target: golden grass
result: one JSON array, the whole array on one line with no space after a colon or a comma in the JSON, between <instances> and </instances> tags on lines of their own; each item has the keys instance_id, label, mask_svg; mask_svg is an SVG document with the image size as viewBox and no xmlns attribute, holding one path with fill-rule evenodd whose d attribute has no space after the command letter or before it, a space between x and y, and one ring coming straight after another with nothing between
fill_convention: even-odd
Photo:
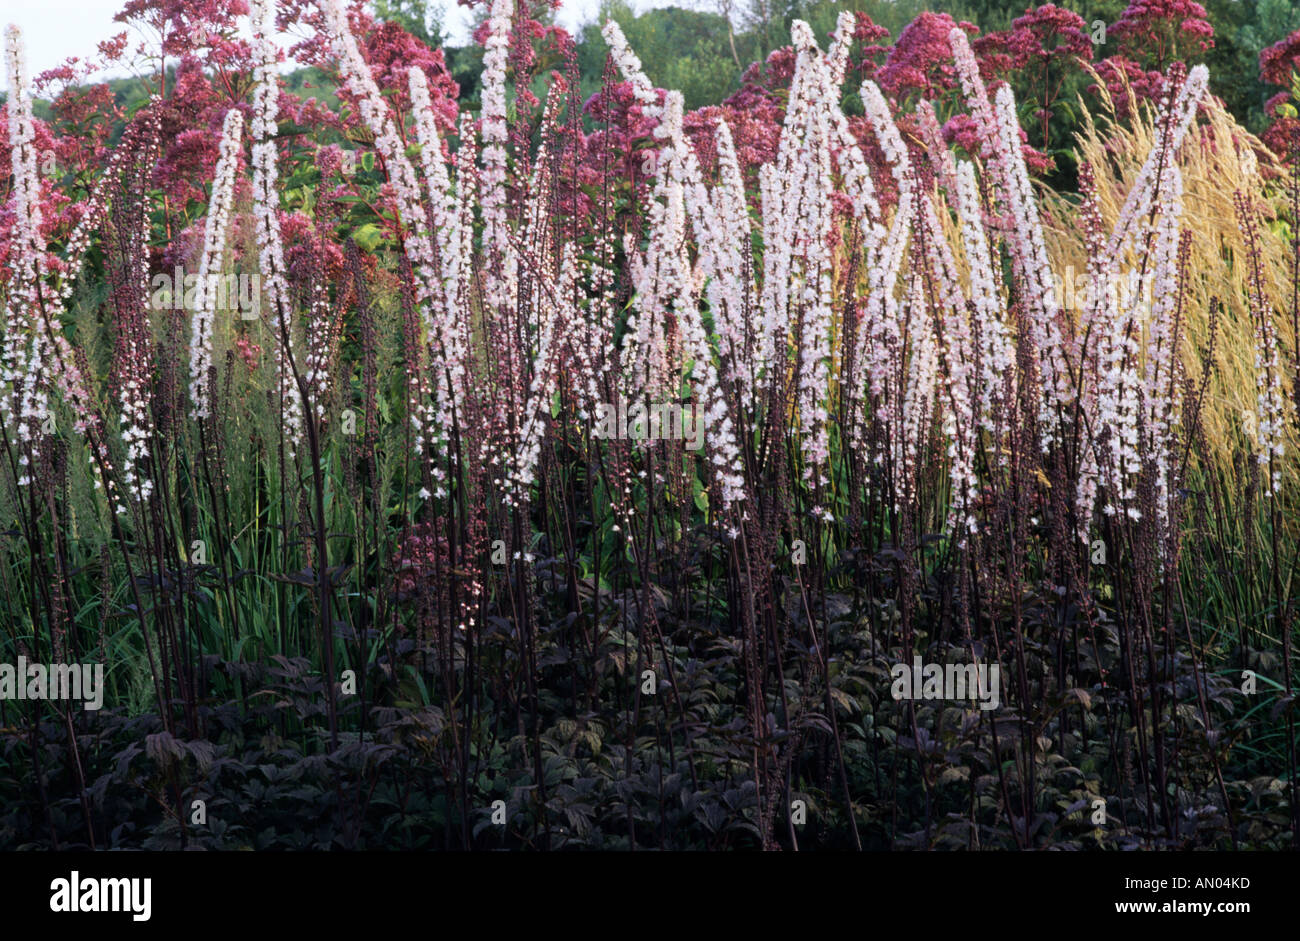
<instances>
[{"instance_id":1,"label":"golden grass","mask_svg":"<svg viewBox=\"0 0 1300 941\"><path fill-rule=\"evenodd\" d=\"M1209 460L1231 480L1235 461L1252 448L1252 433L1256 399L1254 331L1246 299L1247 257L1233 199L1237 189L1252 199L1261 212L1260 235L1265 285L1279 339L1285 350L1294 349L1294 333L1290 318L1289 259L1291 248L1283 214L1284 192L1263 177L1281 172L1266 148L1227 113L1216 99L1210 99L1189 131L1178 156L1184 184L1183 229L1192 233L1186 290L1182 359L1190 379L1199 385L1208 364L1212 366L1202 420ZM1112 226L1155 139L1155 103L1142 101L1131 122L1112 121L1114 107L1103 86L1094 110L1105 118L1097 122L1082 100L1083 124L1075 145L1078 159L1089 163L1094 171L1099 205L1107 230ZM1040 206L1048 249L1059 277L1086 271L1087 257L1078 218L1077 199L1043 190ZM1294 421L1288 425L1284 478L1293 482L1300 471ZM1220 299L1221 309L1212 362L1207 364L1211 297ZM1290 376L1284 382L1290 395Z\"/></svg>"}]
</instances>

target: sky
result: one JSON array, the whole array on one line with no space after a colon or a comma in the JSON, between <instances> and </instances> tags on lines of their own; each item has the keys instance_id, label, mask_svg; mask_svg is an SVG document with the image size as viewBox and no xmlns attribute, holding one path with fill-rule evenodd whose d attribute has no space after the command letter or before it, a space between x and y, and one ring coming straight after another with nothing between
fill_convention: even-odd
<instances>
[{"instance_id":1,"label":"sky","mask_svg":"<svg viewBox=\"0 0 1300 941\"><path fill-rule=\"evenodd\" d=\"M98 42L122 31L122 25L113 22L113 16L124 6L124 0L3 0L0 24L15 23L23 29L27 51L28 75L33 76L62 63L69 56L88 57L94 54ZM452 0L431 0L431 6L438 5L450 12L446 19L452 46L468 43L469 11ZM600 0L565 0L557 15L557 23L571 29L594 18ZM639 11L669 4L663 0L635 0L630 4ZM7 79L0 74L0 80L7 91Z\"/></svg>"}]
</instances>

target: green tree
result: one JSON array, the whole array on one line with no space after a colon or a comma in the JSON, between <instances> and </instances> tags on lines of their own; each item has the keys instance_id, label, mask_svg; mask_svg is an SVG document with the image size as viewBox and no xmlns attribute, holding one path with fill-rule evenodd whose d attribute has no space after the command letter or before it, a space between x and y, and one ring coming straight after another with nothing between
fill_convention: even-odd
<instances>
[{"instance_id":1,"label":"green tree","mask_svg":"<svg viewBox=\"0 0 1300 941\"><path fill-rule=\"evenodd\" d=\"M446 43L445 14L441 8L429 9L428 0L375 0L375 14L380 20L396 22L409 32L432 48L442 46Z\"/></svg>"},{"instance_id":2,"label":"green tree","mask_svg":"<svg viewBox=\"0 0 1300 941\"><path fill-rule=\"evenodd\" d=\"M596 21L582 27L579 44L579 64L584 76L600 76L608 49L600 32L601 26L608 18L617 21L639 58L649 79L657 86L682 91L686 108L693 109L720 102L738 87L741 70L736 61L752 61L741 54L749 51L742 42L733 56L727 19L719 14L668 7L648 11L637 16L623 0L609 0L601 6Z\"/></svg>"}]
</instances>

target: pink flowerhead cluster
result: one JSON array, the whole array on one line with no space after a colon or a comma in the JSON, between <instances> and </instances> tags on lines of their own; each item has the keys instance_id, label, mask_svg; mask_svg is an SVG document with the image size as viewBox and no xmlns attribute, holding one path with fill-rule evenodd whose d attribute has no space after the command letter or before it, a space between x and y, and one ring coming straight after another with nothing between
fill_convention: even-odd
<instances>
[{"instance_id":1,"label":"pink flowerhead cluster","mask_svg":"<svg viewBox=\"0 0 1300 941\"><path fill-rule=\"evenodd\" d=\"M1132 0L1118 21L1107 32L1119 39L1123 48L1152 60L1161 68L1181 56L1186 56L1195 51L1205 52L1214 46L1214 31L1205 8L1194 0Z\"/></svg>"},{"instance_id":2,"label":"pink flowerhead cluster","mask_svg":"<svg viewBox=\"0 0 1300 941\"><path fill-rule=\"evenodd\" d=\"M1297 69L1300 65L1300 30L1296 30L1285 38L1262 51L1259 57L1260 78L1264 82L1285 87L1287 91L1280 92L1269 99L1265 106L1265 112L1273 121L1262 136L1263 141L1277 154L1290 158L1300 143L1300 118L1279 112L1282 104L1295 104L1291 101L1290 88Z\"/></svg>"},{"instance_id":3,"label":"pink flowerhead cluster","mask_svg":"<svg viewBox=\"0 0 1300 941\"><path fill-rule=\"evenodd\" d=\"M1271 84L1286 87L1290 86L1295 71L1300 64L1300 28L1276 43L1264 49L1259 56L1259 68L1261 81Z\"/></svg>"},{"instance_id":4,"label":"pink flowerhead cluster","mask_svg":"<svg viewBox=\"0 0 1300 941\"><path fill-rule=\"evenodd\" d=\"M1013 21L1010 30L991 33L976 40L972 45L979 57L986 77L1037 66L1041 68L1055 64L1067 66L1072 58L1092 60L1093 46L1087 33L1085 20L1075 12L1048 3L1028 10Z\"/></svg>"},{"instance_id":5,"label":"pink flowerhead cluster","mask_svg":"<svg viewBox=\"0 0 1300 941\"><path fill-rule=\"evenodd\" d=\"M911 92L919 93L923 97L933 99L945 91L956 88L957 80L950 37L953 29L959 29L974 35L979 29L969 22L958 23L948 13L935 13L926 11L920 14L902 30L885 63L875 76L880 86L890 94L899 97Z\"/></svg>"}]
</instances>

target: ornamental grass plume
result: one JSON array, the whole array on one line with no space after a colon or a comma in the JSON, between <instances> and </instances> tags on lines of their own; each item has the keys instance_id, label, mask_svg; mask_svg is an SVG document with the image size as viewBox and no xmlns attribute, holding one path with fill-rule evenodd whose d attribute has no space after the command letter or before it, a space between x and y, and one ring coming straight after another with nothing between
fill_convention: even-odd
<instances>
[{"instance_id":1,"label":"ornamental grass plume","mask_svg":"<svg viewBox=\"0 0 1300 941\"><path fill-rule=\"evenodd\" d=\"M1279 218L1285 208L1277 198L1262 198L1263 180L1281 171L1272 155L1210 95L1203 95L1194 110L1199 116L1194 124L1185 109L1179 119L1187 121L1176 156L1183 183L1184 216L1196 222L1189 248L1178 354L1183 372L1194 384L1206 383L1206 393L1198 414L1204 437L1188 458L1190 463L1234 479L1237 451L1255 447L1242 415L1255 415L1257 391L1255 319L1250 306L1249 253L1234 201L1234 192L1256 192L1255 210L1268 220ZM1091 110L1084 108L1078 143L1080 165L1088 167L1101 240L1079 238L1078 207L1060 196L1045 192L1042 200L1047 240L1069 298L1084 300L1093 281L1112 293L1120 291L1118 275L1092 272L1094 264L1111 269L1117 256L1108 244L1120 218L1140 216L1138 178L1148 196L1153 190L1154 168L1167 127L1157 108L1159 100L1141 109L1129 123L1106 119L1112 112L1107 95ZM1291 247L1282 228L1265 224L1256 231L1263 284L1290 284ZM1273 326L1284 349L1293 347L1291 319L1275 316ZM1211 351L1211 305L1217 301L1223 311ZM1282 430L1288 452L1298 446L1294 422ZM1283 462L1283 479L1294 479L1296 468L1291 462ZM1079 326L1085 330L1090 316L1085 302ZM1124 244L1138 245L1129 235Z\"/></svg>"}]
</instances>

